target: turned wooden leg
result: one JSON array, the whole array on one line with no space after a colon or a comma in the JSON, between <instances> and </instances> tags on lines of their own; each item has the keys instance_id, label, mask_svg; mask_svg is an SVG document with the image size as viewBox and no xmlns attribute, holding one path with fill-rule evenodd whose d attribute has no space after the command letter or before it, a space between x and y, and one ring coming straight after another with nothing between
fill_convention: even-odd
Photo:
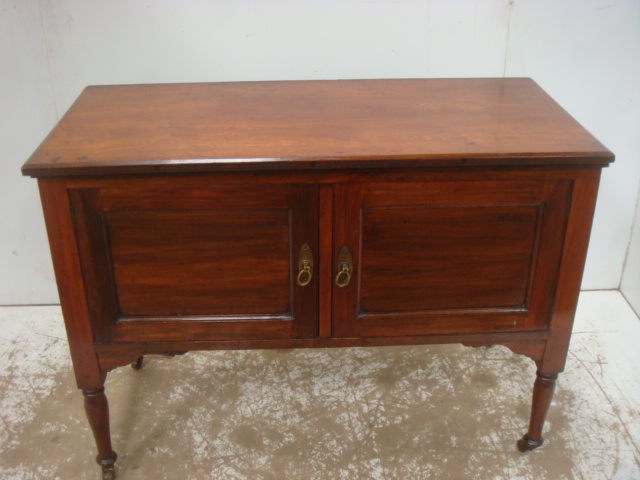
<instances>
[{"instance_id":1,"label":"turned wooden leg","mask_svg":"<svg viewBox=\"0 0 640 480\"><path fill-rule=\"evenodd\" d=\"M131 363L131 367L135 370L139 370L141 369L143 364L144 356L139 356L135 361Z\"/></svg>"},{"instance_id":2,"label":"turned wooden leg","mask_svg":"<svg viewBox=\"0 0 640 480\"><path fill-rule=\"evenodd\" d=\"M116 478L114 465L118 455L112 450L109 422L109 417L108 402L104 392L104 388L92 390L83 390L85 411L94 436L98 452L96 460L102 469L102 476L103 480L113 480Z\"/></svg>"},{"instance_id":3,"label":"turned wooden leg","mask_svg":"<svg viewBox=\"0 0 640 480\"><path fill-rule=\"evenodd\" d=\"M534 387L530 423L528 432L517 442L517 446L520 451L524 452L535 449L543 444L542 431L545 420L553 395L558 374L542 374L538 372Z\"/></svg>"}]
</instances>

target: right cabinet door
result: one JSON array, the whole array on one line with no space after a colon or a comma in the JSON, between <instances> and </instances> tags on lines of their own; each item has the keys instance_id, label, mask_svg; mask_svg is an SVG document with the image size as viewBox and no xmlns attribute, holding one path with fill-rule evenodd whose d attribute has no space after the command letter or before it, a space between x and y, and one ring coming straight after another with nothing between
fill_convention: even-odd
<instances>
[{"instance_id":1,"label":"right cabinet door","mask_svg":"<svg viewBox=\"0 0 640 480\"><path fill-rule=\"evenodd\" d=\"M457 180L449 178L441 181L384 183L347 183L334 185L334 215L333 276L339 275L348 248L352 268L350 282L344 274L333 283L333 335L337 337L374 337L484 332L542 330L547 328L553 301L571 196L572 181L547 179L487 180Z\"/></svg>"}]
</instances>

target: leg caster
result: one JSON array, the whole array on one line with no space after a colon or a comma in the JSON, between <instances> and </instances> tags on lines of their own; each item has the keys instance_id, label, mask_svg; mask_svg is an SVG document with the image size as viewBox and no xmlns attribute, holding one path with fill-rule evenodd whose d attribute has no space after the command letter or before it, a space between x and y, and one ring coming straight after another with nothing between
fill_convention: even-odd
<instances>
[{"instance_id":1,"label":"leg caster","mask_svg":"<svg viewBox=\"0 0 640 480\"><path fill-rule=\"evenodd\" d=\"M558 374L543 374L538 371L534 387L530 423L528 432L517 443L518 450L524 452L539 448L543 443L542 432L547 413L552 399Z\"/></svg>"},{"instance_id":2,"label":"leg caster","mask_svg":"<svg viewBox=\"0 0 640 480\"><path fill-rule=\"evenodd\" d=\"M104 460L99 457L100 456L96 457L96 462L101 466L102 470L102 480L116 480L115 467L115 462L117 459L117 455L114 451L114 454L112 458Z\"/></svg>"},{"instance_id":3,"label":"leg caster","mask_svg":"<svg viewBox=\"0 0 640 480\"><path fill-rule=\"evenodd\" d=\"M104 388L92 390L83 390L85 411L94 436L98 452L96 460L102 469L102 476L103 480L115 480L116 476L114 466L118 455L112 450L109 422L109 414L107 398L104 393Z\"/></svg>"},{"instance_id":4,"label":"leg caster","mask_svg":"<svg viewBox=\"0 0 640 480\"><path fill-rule=\"evenodd\" d=\"M139 370L141 369L143 364L144 356L139 356L135 361L131 363L131 367L135 370Z\"/></svg>"},{"instance_id":5,"label":"leg caster","mask_svg":"<svg viewBox=\"0 0 640 480\"><path fill-rule=\"evenodd\" d=\"M523 453L528 451L533 450L539 447L544 443L543 437L536 441L531 440L528 436L528 434L525 434L522 439L517 441L517 447L519 451Z\"/></svg>"}]
</instances>

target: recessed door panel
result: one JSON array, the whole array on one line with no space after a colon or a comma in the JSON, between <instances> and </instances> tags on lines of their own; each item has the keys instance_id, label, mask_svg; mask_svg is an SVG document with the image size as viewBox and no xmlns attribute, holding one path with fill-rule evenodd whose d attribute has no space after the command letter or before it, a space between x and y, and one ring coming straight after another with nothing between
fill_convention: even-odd
<instances>
[{"instance_id":1,"label":"recessed door panel","mask_svg":"<svg viewBox=\"0 0 640 480\"><path fill-rule=\"evenodd\" d=\"M528 283L531 271L539 206L458 206L454 207L418 207L364 208L361 213L362 240L360 314L430 311L434 310L502 307L522 308L526 303Z\"/></svg>"},{"instance_id":2,"label":"recessed door panel","mask_svg":"<svg viewBox=\"0 0 640 480\"><path fill-rule=\"evenodd\" d=\"M96 281L100 288L91 290L88 300L98 338L121 341L149 341L282 338L313 337L317 332L318 283L316 274L305 286L296 282L299 266L298 255L303 244L309 244L312 259L317 260L318 216L316 186L283 185L232 185L165 189L152 185L132 183L129 188L81 189L71 192L84 274L89 284Z\"/></svg>"},{"instance_id":3,"label":"recessed door panel","mask_svg":"<svg viewBox=\"0 0 640 480\"><path fill-rule=\"evenodd\" d=\"M289 280L291 223L288 209L267 210L219 210L187 212L110 212L105 215L118 302L122 316L231 315L291 315Z\"/></svg>"},{"instance_id":4,"label":"recessed door panel","mask_svg":"<svg viewBox=\"0 0 640 480\"><path fill-rule=\"evenodd\" d=\"M335 189L335 205L341 205L343 214L335 219L334 253L347 245L353 257L353 279L347 287L334 287L333 328L336 336L391 336L500 331L521 331L547 328L553 290L558 269L571 185L569 181L485 182L387 183L338 185Z\"/></svg>"}]
</instances>

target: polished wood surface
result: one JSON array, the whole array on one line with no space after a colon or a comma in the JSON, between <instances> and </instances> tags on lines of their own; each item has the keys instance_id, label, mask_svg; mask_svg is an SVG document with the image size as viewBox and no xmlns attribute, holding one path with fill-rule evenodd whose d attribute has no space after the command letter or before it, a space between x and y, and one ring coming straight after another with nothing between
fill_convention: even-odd
<instances>
[{"instance_id":1,"label":"polished wood surface","mask_svg":"<svg viewBox=\"0 0 640 480\"><path fill-rule=\"evenodd\" d=\"M434 79L267 82L111 86L88 87L25 165L22 172L33 176L82 174L151 173L162 171L192 171L350 168L473 165L509 165L517 157L519 164L605 164L612 160L612 154L580 126L530 79L501 79Z\"/></svg>"},{"instance_id":2,"label":"polished wood surface","mask_svg":"<svg viewBox=\"0 0 640 480\"><path fill-rule=\"evenodd\" d=\"M121 366L142 367L142 356L214 349L307 348L455 343L473 346L501 344L537 363L529 430L517 445L523 451L539 447L555 380L565 365L601 170L614 156L587 133L530 80L524 79L293 82L97 87L89 87L23 168L25 175L37 175L77 385L84 393L87 416L95 437L104 478L115 476L104 382L108 371ZM297 283L302 247L308 248L313 271L309 285ZM350 278L338 277L348 259Z\"/></svg>"},{"instance_id":3,"label":"polished wood surface","mask_svg":"<svg viewBox=\"0 0 640 480\"><path fill-rule=\"evenodd\" d=\"M64 319L76 381L78 388L94 390L102 388L107 373L99 363L95 350L94 326L91 321L87 303L85 286L76 239L75 223L69 202L66 181L59 179L48 179L38 181L44 216L60 302Z\"/></svg>"},{"instance_id":4,"label":"polished wood surface","mask_svg":"<svg viewBox=\"0 0 640 480\"><path fill-rule=\"evenodd\" d=\"M108 402L103 388L94 390L83 390L85 412L87 417L95 439L98 452L96 462L102 467L102 476L103 480L113 480L116 478L115 471L115 463L117 459L117 454L113 449L111 443Z\"/></svg>"},{"instance_id":5,"label":"polished wood surface","mask_svg":"<svg viewBox=\"0 0 640 480\"><path fill-rule=\"evenodd\" d=\"M527 291L536 237L538 210L537 206L501 206L475 205L469 206L435 208L416 206L378 208L362 210L362 262L360 305L360 316L375 313L395 313L413 311L488 308L525 308L527 301Z\"/></svg>"},{"instance_id":6,"label":"polished wood surface","mask_svg":"<svg viewBox=\"0 0 640 480\"><path fill-rule=\"evenodd\" d=\"M70 194L75 221L79 227L77 237L85 280L94 286L88 292L88 302L94 318L94 336L99 341L143 341L167 338L180 339L278 338L315 336L318 329L318 274L313 275L308 285L301 286L296 283L300 246L309 244L318 265L318 187L313 185L254 186L250 185L211 185L206 188L164 188L144 180L132 180L128 189L110 188L73 189Z\"/></svg>"},{"instance_id":7,"label":"polished wood surface","mask_svg":"<svg viewBox=\"0 0 640 480\"><path fill-rule=\"evenodd\" d=\"M266 315L289 316L290 269L289 240L290 229L288 211L284 209L271 211L155 212L144 212L108 214L105 219L109 230L113 272L121 314L127 317L144 316L157 317L198 315ZM246 258L245 262L238 264L238 259Z\"/></svg>"},{"instance_id":8,"label":"polished wood surface","mask_svg":"<svg viewBox=\"0 0 640 480\"><path fill-rule=\"evenodd\" d=\"M518 449L522 452L532 450L541 446L544 442L542 435L542 431L545 420L553 395L558 374L543 375L538 370L534 386L532 405L532 410L528 432L517 443Z\"/></svg>"},{"instance_id":9,"label":"polished wood surface","mask_svg":"<svg viewBox=\"0 0 640 480\"><path fill-rule=\"evenodd\" d=\"M559 266L563 232L571 199L570 183L563 180L545 180L546 173L539 172L520 182L482 180L485 174L467 174L465 181L339 184L335 186L335 204L342 206L334 226L334 257L344 244L352 250L357 283L334 292L334 336L382 336L491 331L519 331L548 328L552 295Z\"/></svg>"}]
</instances>

